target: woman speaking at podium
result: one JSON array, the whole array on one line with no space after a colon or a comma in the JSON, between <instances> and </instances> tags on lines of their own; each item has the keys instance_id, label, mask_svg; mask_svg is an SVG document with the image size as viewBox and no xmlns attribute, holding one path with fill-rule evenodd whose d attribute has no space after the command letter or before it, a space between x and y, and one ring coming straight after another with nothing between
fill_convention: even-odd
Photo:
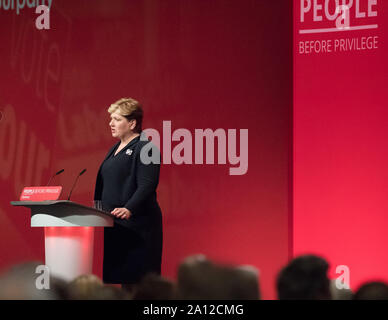
<instances>
[{"instance_id":1,"label":"woman speaking at podium","mask_svg":"<svg viewBox=\"0 0 388 320\"><path fill-rule=\"evenodd\" d=\"M159 178L160 163L143 164L140 157L141 148L151 142L146 139L141 139L143 112L142 108L136 100L129 98L123 98L111 105L108 110L111 118L110 125L112 136L120 140L110 149L100 167L97 176L94 199L101 202L103 210L111 213L114 217L114 228L108 227L104 229L103 281L106 283L121 284L124 289L131 290L133 284L137 283L144 275L151 272L160 274L161 270L162 244L162 214L157 201L156 190ZM153 147L149 152L150 158L157 149ZM157 150L159 159L160 155Z\"/></svg>"}]
</instances>

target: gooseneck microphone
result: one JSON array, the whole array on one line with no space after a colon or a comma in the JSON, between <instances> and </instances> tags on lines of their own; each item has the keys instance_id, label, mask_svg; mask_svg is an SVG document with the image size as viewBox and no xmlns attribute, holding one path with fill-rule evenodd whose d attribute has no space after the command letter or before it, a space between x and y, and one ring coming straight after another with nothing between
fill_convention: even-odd
<instances>
[{"instance_id":1,"label":"gooseneck microphone","mask_svg":"<svg viewBox=\"0 0 388 320\"><path fill-rule=\"evenodd\" d=\"M88 170L84 169L77 175L77 176L75 181L70 191L68 198L69 201L71 196L71 195L74 188L80 176L86 172Z\"/></svg>"},{"instance_id":2,"label":"gooseneck microphone","mask_svg":"<svg viewBox=\"0 0 388 320\"><path fill-rule=\"evenodd\" d=\"M53 178L58 175L62 173L63 171L64 173L64 169L62 169L57 172L52 176L50 178L46 186L48 186Z\"/></svg>"}]
</instances>

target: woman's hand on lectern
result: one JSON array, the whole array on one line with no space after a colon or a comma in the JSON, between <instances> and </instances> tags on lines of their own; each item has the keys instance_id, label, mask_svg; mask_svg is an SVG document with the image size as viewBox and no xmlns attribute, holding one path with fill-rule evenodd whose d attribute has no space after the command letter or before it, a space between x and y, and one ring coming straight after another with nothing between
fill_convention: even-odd
<instances>
[{"instance_id":1,"label":"woman's hand on lectern","mask_svg":"<svg viewBox=\"0 0 388 320\"><path fill-rule=\"evenodd\" d=\"M115 216L117 218L126 219L128 220L131 215L131 213L128 209L124 208L115 208L115 209L111 211L111 214Z\"/></svg>"}]
</instances>

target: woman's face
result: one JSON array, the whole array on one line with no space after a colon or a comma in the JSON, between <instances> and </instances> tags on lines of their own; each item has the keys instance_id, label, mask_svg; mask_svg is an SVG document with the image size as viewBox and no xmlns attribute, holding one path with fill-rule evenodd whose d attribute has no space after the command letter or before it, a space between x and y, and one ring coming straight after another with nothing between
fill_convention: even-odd
<instances>
[{"instance_id":1,"label":"woman's face","mask_svg":"<svg viewBox=\"0 0 388 320\"><path fill-rule=\"evenodd\" d=\"M112 136L116 138L121 138L126 136L127 135L132 133L132 130L134 126L134 120L129 121L124 117L117 111L111 114L111 120L109 124L111 129Z\"/></svg>"}]
</instances>

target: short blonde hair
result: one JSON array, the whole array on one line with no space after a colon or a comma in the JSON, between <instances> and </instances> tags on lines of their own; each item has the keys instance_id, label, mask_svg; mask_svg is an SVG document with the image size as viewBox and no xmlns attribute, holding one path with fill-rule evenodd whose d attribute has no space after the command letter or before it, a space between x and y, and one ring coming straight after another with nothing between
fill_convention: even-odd
<instances>
[{"instance_id":1,"label":"short blonde hair","mask_svg":"<svg viewBox=\"0 0 388 320\"><path fill-rule=\"evenodd\" d=\"M110 106L107 111L111 114L117 111L119 111L120 115L121 115L129 120L136 120L136 126L134 129L135 132L140 133L142 130L143 111L142 107L139 102L134 99L130 98L121 98Z\"/></svg>"}]
</instances>

